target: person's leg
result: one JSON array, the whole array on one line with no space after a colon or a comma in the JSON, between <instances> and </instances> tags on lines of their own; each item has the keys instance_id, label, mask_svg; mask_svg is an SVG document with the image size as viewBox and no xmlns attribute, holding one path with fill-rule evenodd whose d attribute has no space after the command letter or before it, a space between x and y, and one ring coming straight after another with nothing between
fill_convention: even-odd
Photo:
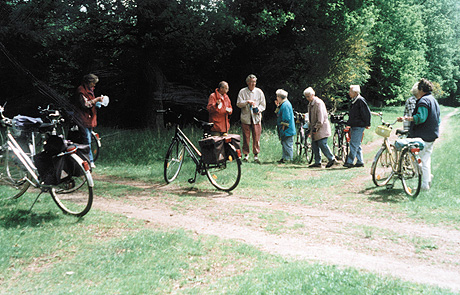
<instances>
[{"instance_id":1,"label":"person's leg","mask_svg":"<svg viewBox=\"0 0 460 295\"><path fill-rule=\"evenodd\" d=\"M256 158L260 152L260 140L262 127L261 124L253 124L251 125L253 134L252 133L253 139L253 152Z\"/></svg>"},{"instance_id":2,"label":"person's leg","mask_svg":"<svg viewBox=\"0 0 460 295\"><path fill-rule=\"evenodd\" d=\"M318 141L312 141L312 145L311 146L314 157L314 164L320 164L321 162L321 155L320 153Z\"/></svg>"},{"instance_id":3,"label":"person's leg","mask_svg":"<svg viewBox=\"0 0 460 295\"><path fill-rule=\"evenodd\" d=\"M319 148L329 161L331 161L335 158L332 153L327 143L328 138L325 138L318 140L318 144ZM319 154L319 151L318 152Z\"/></svg>"},{"instance_id":4,"label":"person's leg","mask_svg":"<svg viewBox=\"0 0 460 295\"><path fill-rule=\"evenodd\" d=\"M282 159L288 161L292 161L293 157L293 136L288 136L290 137L286 137L281 141L283 149L283 154Z\"/></svg>"},{"instance_id":5,"label":"person's leg","mask_svg":"<svg viewBox=\"0 0 460 295\"><path fill-rule=\"evenodd\" d=\"M362 164L362 157L361 142L363 133L365 128L363 127L353 127L351 128L350 139L350 151L347 158L347 164L352 164L354 163L354 159L357 158L357 163L358 163Z\"/></svg>"},{"instance_id":6,"label":"person's leg","mask_svg":"<svg viewBox=\"0 0 460 295\"><path fill-rule=\"evenodd\" d=\"M424 189L428 189L430 188L431 180L431 156L434 142L425 142L425 145L423 150L419 153L422 163L422 183L421 188Z\"/></svg>"},{"instance_id":7,"label":"person's leg","mask_svg":"<svg viewBox=\"0 0 460 295\"><path fill-rule=\"evenodd\" d=\"M245 124L242 123L243 139L243 145L242 149L244 156L247 156L249 153L249 146L251 129L251 125Z\"/></svg>"},{"instance_id":8,"label":"person's leg","mask_svg":"<svg viewBox=\"0 0 460 295\"><path fill-rule=\"evenodd\" d=\"M91 128L85 128L86 137L87 143L90 147L89 152L89 158L91 163L94 163L94 160L91 148Z\"/></svg>"}]
</instances>

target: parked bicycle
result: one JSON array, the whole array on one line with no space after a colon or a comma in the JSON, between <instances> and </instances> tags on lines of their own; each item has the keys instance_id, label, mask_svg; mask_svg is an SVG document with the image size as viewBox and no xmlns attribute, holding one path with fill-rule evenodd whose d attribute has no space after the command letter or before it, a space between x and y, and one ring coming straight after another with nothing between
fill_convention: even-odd
<instances>
[{"instance_id":1,"label":"parked bicycle","mask_svg":"<svg viewBox=\"0 0 460 295\"><path fill-rule=\"evenodd\" d=\"M335 129L333 137L333 154L337 160L341 161L346 162L347 157L349 152L350 136L350 128L343 119L346 114L330 114L330 120L334 125L334 129Z\"/></svg>"},{"instance_id":2,"label":"parked bicycle","mask_svg":"<svg viewBox=\"0 0 460 295\"><path fill-rule=\"evenodd\" d=\"M81 138L81 134L78 130L78 125L72 120L71 116L66 113L63 109L55 107L55 106L51 104L44 108L39 107L39 111L42 116L44 122L56 124L56 134L59 135L63 134L64 138L69 139L69 134L73 132L77 134ZM92 152L94 162L99 158L100 150L102 146L101 139L98 133L91 129L91 143L90 148ZM83 142L83 139L76 140L70 136L70 140L77 142Z\"/></svg>"},{"instance_id":3,"label":"parked bicycle","mask_svg":"<svg viewBox=\"0 0 460 295\"><path fill-rule=\"evenodd\" d=\"M294 110L294 115L296 124L298 124L297 131L295 146L295 152L299 159L302 159L302 156L304 156L308 164L312 163L313 158L312 143L312 139L310 135L310 132L308 118L308 113L301 113Z\"/></svg>"},{"instance_id":4,"label":"parked bicycle","mask_svg":"<svg viewBox=\"0 0 460 295\"><path fill-rule=\"evenodd\" d=\"M418 154L424 148L423 140L414 138L401 138L408 132L403 130L396 130L396 134L401 137L394 142L394 144L390 143L389 137L392 131L392 127L397 121L393 123L387 123L383 121L382 113L373 113L373 115L378 115L381 119L381 124L376 128L376 133L384 138L382 146L375 157L371 167L371 173L373 181L376 186L385 186L392 189L396 178L401 179L404 190L407 195L413 198L417 197L420 191L421 185L421 160ZM391 179L394 182L390 183Z\"/></svg>"},{"instance_id":5,"label":"parked bicycle","mask_svg":"<svg viewBox=\"0 0 460 295\"><path fill-rule=\"evenodd\" d=\"M241 153L239 145L240 138L239 135L231 135L220 137L210 136L210 131L213 125L212 123L201 121L194 117L194 121L203 129L203 139L200 141L201 151L193 144L180 128L179 123L174 123L175 127L175 134L167 151L164 162L164 178L167 183L170 183L176 179L180 171L187 153L191 157L196 167L194 177L188 180L189 183L195 183L197 174L206 175L213 186L220 190L226 191L230 191L236 188L241 178ZM180 122L181 115L174 113L171 109L156 111L159 113L163 113L165 117L173 117L174 122Z\"/></svg>"},{"instance_id":6,"label":"parked bicycle","mask_svg":"<svg viewBox=\"0 0 460 295\"><path fill-rule=\"evenodd\" d=\"M65 142L63 138L55 135L57 125L52 123L37 123L18 125L3 115L4 107L0 107L0 128L6 136L4 141L0 147L0 191L2 199L16 199L20 197L32 186L41 190L33 203L32 208L43 192L49 192L57 206L65 213L81 217L88 213L92 205L94 183L91 175L89 162L85 160L79 155L83 147ZM44 136L46 140L42 152L37 153L36 139ZM73 188L79 185L83 189L77 190ZM27 117L22 117L23 123L27 121Z\"/></svg>"}]
</instances>

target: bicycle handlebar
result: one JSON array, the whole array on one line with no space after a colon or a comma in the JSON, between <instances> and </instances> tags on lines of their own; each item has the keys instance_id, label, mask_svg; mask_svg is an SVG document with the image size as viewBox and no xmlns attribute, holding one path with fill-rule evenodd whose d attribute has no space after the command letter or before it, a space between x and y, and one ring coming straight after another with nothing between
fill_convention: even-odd
<instances>
[{"instance_id":1,"label":"bicycle handlebar","mask_svg":"<svg viewBox=\"0 0 460 295\"><path fill-rule=\"evenodd\" d=\"M380 117L381 121L382 124L389 127L390 126L391 126L397 123L399 121L397 120L396 120L392 123L385 122L383 119L383 113L381 112L371 112L371 116L372 115Z\"/></svg>"}]
</instances>

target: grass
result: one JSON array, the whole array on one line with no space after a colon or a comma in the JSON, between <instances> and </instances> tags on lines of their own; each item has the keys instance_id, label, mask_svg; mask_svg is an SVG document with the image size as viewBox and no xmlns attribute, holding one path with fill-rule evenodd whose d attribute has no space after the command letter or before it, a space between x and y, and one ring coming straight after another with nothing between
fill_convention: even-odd
<instances>
[{"instance_id":1,"label":"grass","mask_svg":"<svg viewBox=\"0 0 460 295\"><path fill-rule=\"evenodd\" d=\"M295 261L267 254L242 243L180 230L167 230L147 227L142 221L93 209L82 220L62 215L49 196L43 195L29 214L28 210L37 194L29 192L18 200L2 201L0 209L0 294L264 294L454 294L447 290L406 282L393 278L341 267L313 264L308 261ZM249 163L243 166L243 176L236 192L254 200L283 202L289 205L334 206L338 210L394 218L402 216L428 223L449 225L460 229L460 187L453 185L460 162L460 152L458 146L460 115L452 117L442 142L436 142L432 159L434 181L432 190L422 194L414 201L405 200L401 191L374 187L368 174L357 187L350 186L348 180L363 177L362 169L309 170L302 162L285 165L274 164L281 157L281 147L270 121L265 125L261 140L261 165ZM163 185L163 158L173 133L159 130L123 130L100 128L103 144L97 173L108 177L145 182L154 186ZM187 210L213 205L213 199L178 194L173 187L189 188L194 192L215 192L205 177L199 175L196 184L192 185L186 181L193 175L193 166L189 159L171 190L161 193L155 190L101 181L96 181L96 195L123 201L128 196L157 197L177 212L186 214ZM294 213L241 205L214 217L218 221L225 222L237 215L246 216L248 224L262 225L265 231L272 234L307 230ZM416 236L399 236L395 233L387 234L376 228L366 225L357 229L357 238L377 239L384 235L394 239L395 244L403 240L411 242L417 253L437 250L439 246L434 241ZM402 113L402 108L384 108L384 117L389 121ZM379 139L372 131L378 123L373 117L373 128L365 132L365 144ZM200 137L199 132L188 127L185 131L195 143ZM450 112L452 108L442 108L443 115ZM365 155L365 159L372 159L374 152ZM242 134L237 127L231 132Z\"/></svg>"}]
</instances>

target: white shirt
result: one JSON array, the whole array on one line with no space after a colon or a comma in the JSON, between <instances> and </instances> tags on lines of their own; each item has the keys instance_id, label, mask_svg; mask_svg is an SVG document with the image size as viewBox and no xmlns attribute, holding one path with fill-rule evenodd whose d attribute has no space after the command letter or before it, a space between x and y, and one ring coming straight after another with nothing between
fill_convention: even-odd
<instances>
[{"instance_id":1,"label":"white shirt","mask_svg":"<svg viewBox=\"0 0 460 295\"><path fill-rule=\"evenodd\" d=\"M262 113L266 108L266 104L265 97L263 91L259 88L255 87L253 91L250 91L248 87L244 87L246 88L241 89L238 95L237 101L237 105L241 110L241 122L244 124L260 124L262 117ZM255 103L254 108L258 107L258 112L256 113L253 112L251 106L247 101L254 101Z\"/></svg>"}]
</instances>

